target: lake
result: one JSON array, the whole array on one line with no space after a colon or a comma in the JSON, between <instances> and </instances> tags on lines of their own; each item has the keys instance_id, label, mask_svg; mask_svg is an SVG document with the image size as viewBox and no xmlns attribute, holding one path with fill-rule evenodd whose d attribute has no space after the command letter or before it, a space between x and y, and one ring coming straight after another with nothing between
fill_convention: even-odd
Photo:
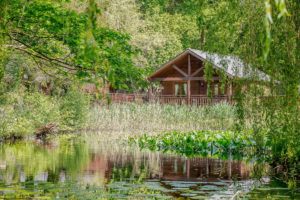
<instances>
[{"instance_id":1,"label":"lake","mask_svg":"<svg viewBox=\"0 0 300 200\"><path fill-rule=\"evenodd\" d=\"M255 164L244 160L222 160L214 158L188 158L170 153L165 153L146 150L140 150L136 145L129 145L126 141L117 139L110 141L102 137L98 137L91 134L81 135L62 135L44 142L32 140L1 144L0 153L0 199L7 199L231 199L235 194L244 199L263 199L267 198L274 199L300 199L300 193L290 191L287 186L265 177L261 182L253 178Z\"/></svg>"}]
</instances>

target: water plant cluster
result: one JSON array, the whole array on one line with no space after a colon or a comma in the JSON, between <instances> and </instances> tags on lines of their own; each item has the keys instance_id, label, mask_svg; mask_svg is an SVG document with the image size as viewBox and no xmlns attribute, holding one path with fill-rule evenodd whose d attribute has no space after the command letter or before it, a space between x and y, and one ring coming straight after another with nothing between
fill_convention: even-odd
<instances>
[{"instance_id":1,"label":"water plant cluster","mask_svg":"<svg viewBox=\"0 0 300 200\"><path fill-rule=\"evenodd\" d=\"M142 137L136 138L132 138L129 140L133 143L138 144L140 148L144 148L157 151L162 151L164 152L171 151L184 156L191 157L199 156L206 157L210 156L225 159L231 157L234 159L241 159L242 157L246 157L251 158L254 152L255 141L253 139L250 135L237 133L238 132L224 131L208 131L202 130L204 131L177 132L177 131L155 136L149 136L145 135Z\"/></svg>"}]
</instances>

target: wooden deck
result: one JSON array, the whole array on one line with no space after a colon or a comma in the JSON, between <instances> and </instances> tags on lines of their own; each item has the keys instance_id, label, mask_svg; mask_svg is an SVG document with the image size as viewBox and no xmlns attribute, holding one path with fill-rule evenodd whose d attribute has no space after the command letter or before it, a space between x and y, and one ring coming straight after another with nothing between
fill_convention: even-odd
<instances>
[{"instance_id":1,"label":"wooden deck","mask_svg":"<svg viewBox=\"0 0 300 200\"><path fill-rule=\"evenodd\" d=\"M130 102L148 102L164 104L175 104L179 105L186 104L198 106L209 105L218 104L216 103L226 102L230 104L232 104L232 102L229 98L228 96L220 96L209 98L207 96L201 95L192 95L190 99L190 103L187 96L179 96L165 95L153 96L150 100L147 94L129 94L115 93L111 93L109 94L111 102L117 103Z\"/></svg>"}]
</instances>

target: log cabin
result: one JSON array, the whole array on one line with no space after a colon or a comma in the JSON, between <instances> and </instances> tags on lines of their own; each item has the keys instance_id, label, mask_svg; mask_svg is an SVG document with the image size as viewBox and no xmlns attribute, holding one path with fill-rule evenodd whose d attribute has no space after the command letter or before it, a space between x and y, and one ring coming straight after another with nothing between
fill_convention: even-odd
<instances>
[{"instance_id":1,"label":"log cabin","mask_svg":"<svg viewBox=\"0 0 300 200\"><path fill-rule=\"evenodd\" d=\"M161 103L191 104L202 105L218 103L223 101L231 103L234 90L233 80L237 78L242 79L247 79L257 75L259 81L269 81L270 77L261 71L253 69L248 65L244 63L236 56L225 56L193 49L186 49L186 50L162 66L147 78L150 82L149 95L149 101L157 101ZM204 75L204 71L207 65L207 62L212 64L213 68L212 79L208 84ZM224 72L226 79L225 88L221 89L221 83L222 77L218 71ZM158 92L153 92L153 82L159 82L160 86ZM208 85L210 85L211 91L211 95L209 99L208 95Z\"/></svg>"}]
</instances>

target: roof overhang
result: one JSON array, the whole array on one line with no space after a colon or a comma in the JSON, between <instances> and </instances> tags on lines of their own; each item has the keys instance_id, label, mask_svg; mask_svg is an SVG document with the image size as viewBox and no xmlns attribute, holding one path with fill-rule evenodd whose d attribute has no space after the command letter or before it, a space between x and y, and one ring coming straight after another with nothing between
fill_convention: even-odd
<instances>
[{"instance_id":1,"label":"roof overhang","mask_svg":"<svg viewBox=\"0 0 300 200\"><path fill-rule=\"evenodd\" d=\"M186 50L182 52L182 53L178 55L174 58L163 65L146 79L150 80L155 76L165 69L171 66L172 64L173 63L181 59L185 56L189 54L195 57L204 62L206 61L210 62L209 61L197 54L190 49L186 49ZM225 71L226 75L231 78L233 78L233 76ZM222 68L220 68L213 63L212 63L215 68L220 69Z\"/></svg>"},{"instance_id":2,"label":"roof overhang","mask_svg":"<svg viewBox=\"0 0 300 200\"><path fill-rule=\"evenodd\" d=\"M181 59L185 56L188 55L189 51L188 53L188 49L186 50L180 54L178 55L174 58L163 65L146 79L151 80L151 78L155 76L168 67L171 66L172 63L177 61Z\"/></svg>"}]
</instances>

